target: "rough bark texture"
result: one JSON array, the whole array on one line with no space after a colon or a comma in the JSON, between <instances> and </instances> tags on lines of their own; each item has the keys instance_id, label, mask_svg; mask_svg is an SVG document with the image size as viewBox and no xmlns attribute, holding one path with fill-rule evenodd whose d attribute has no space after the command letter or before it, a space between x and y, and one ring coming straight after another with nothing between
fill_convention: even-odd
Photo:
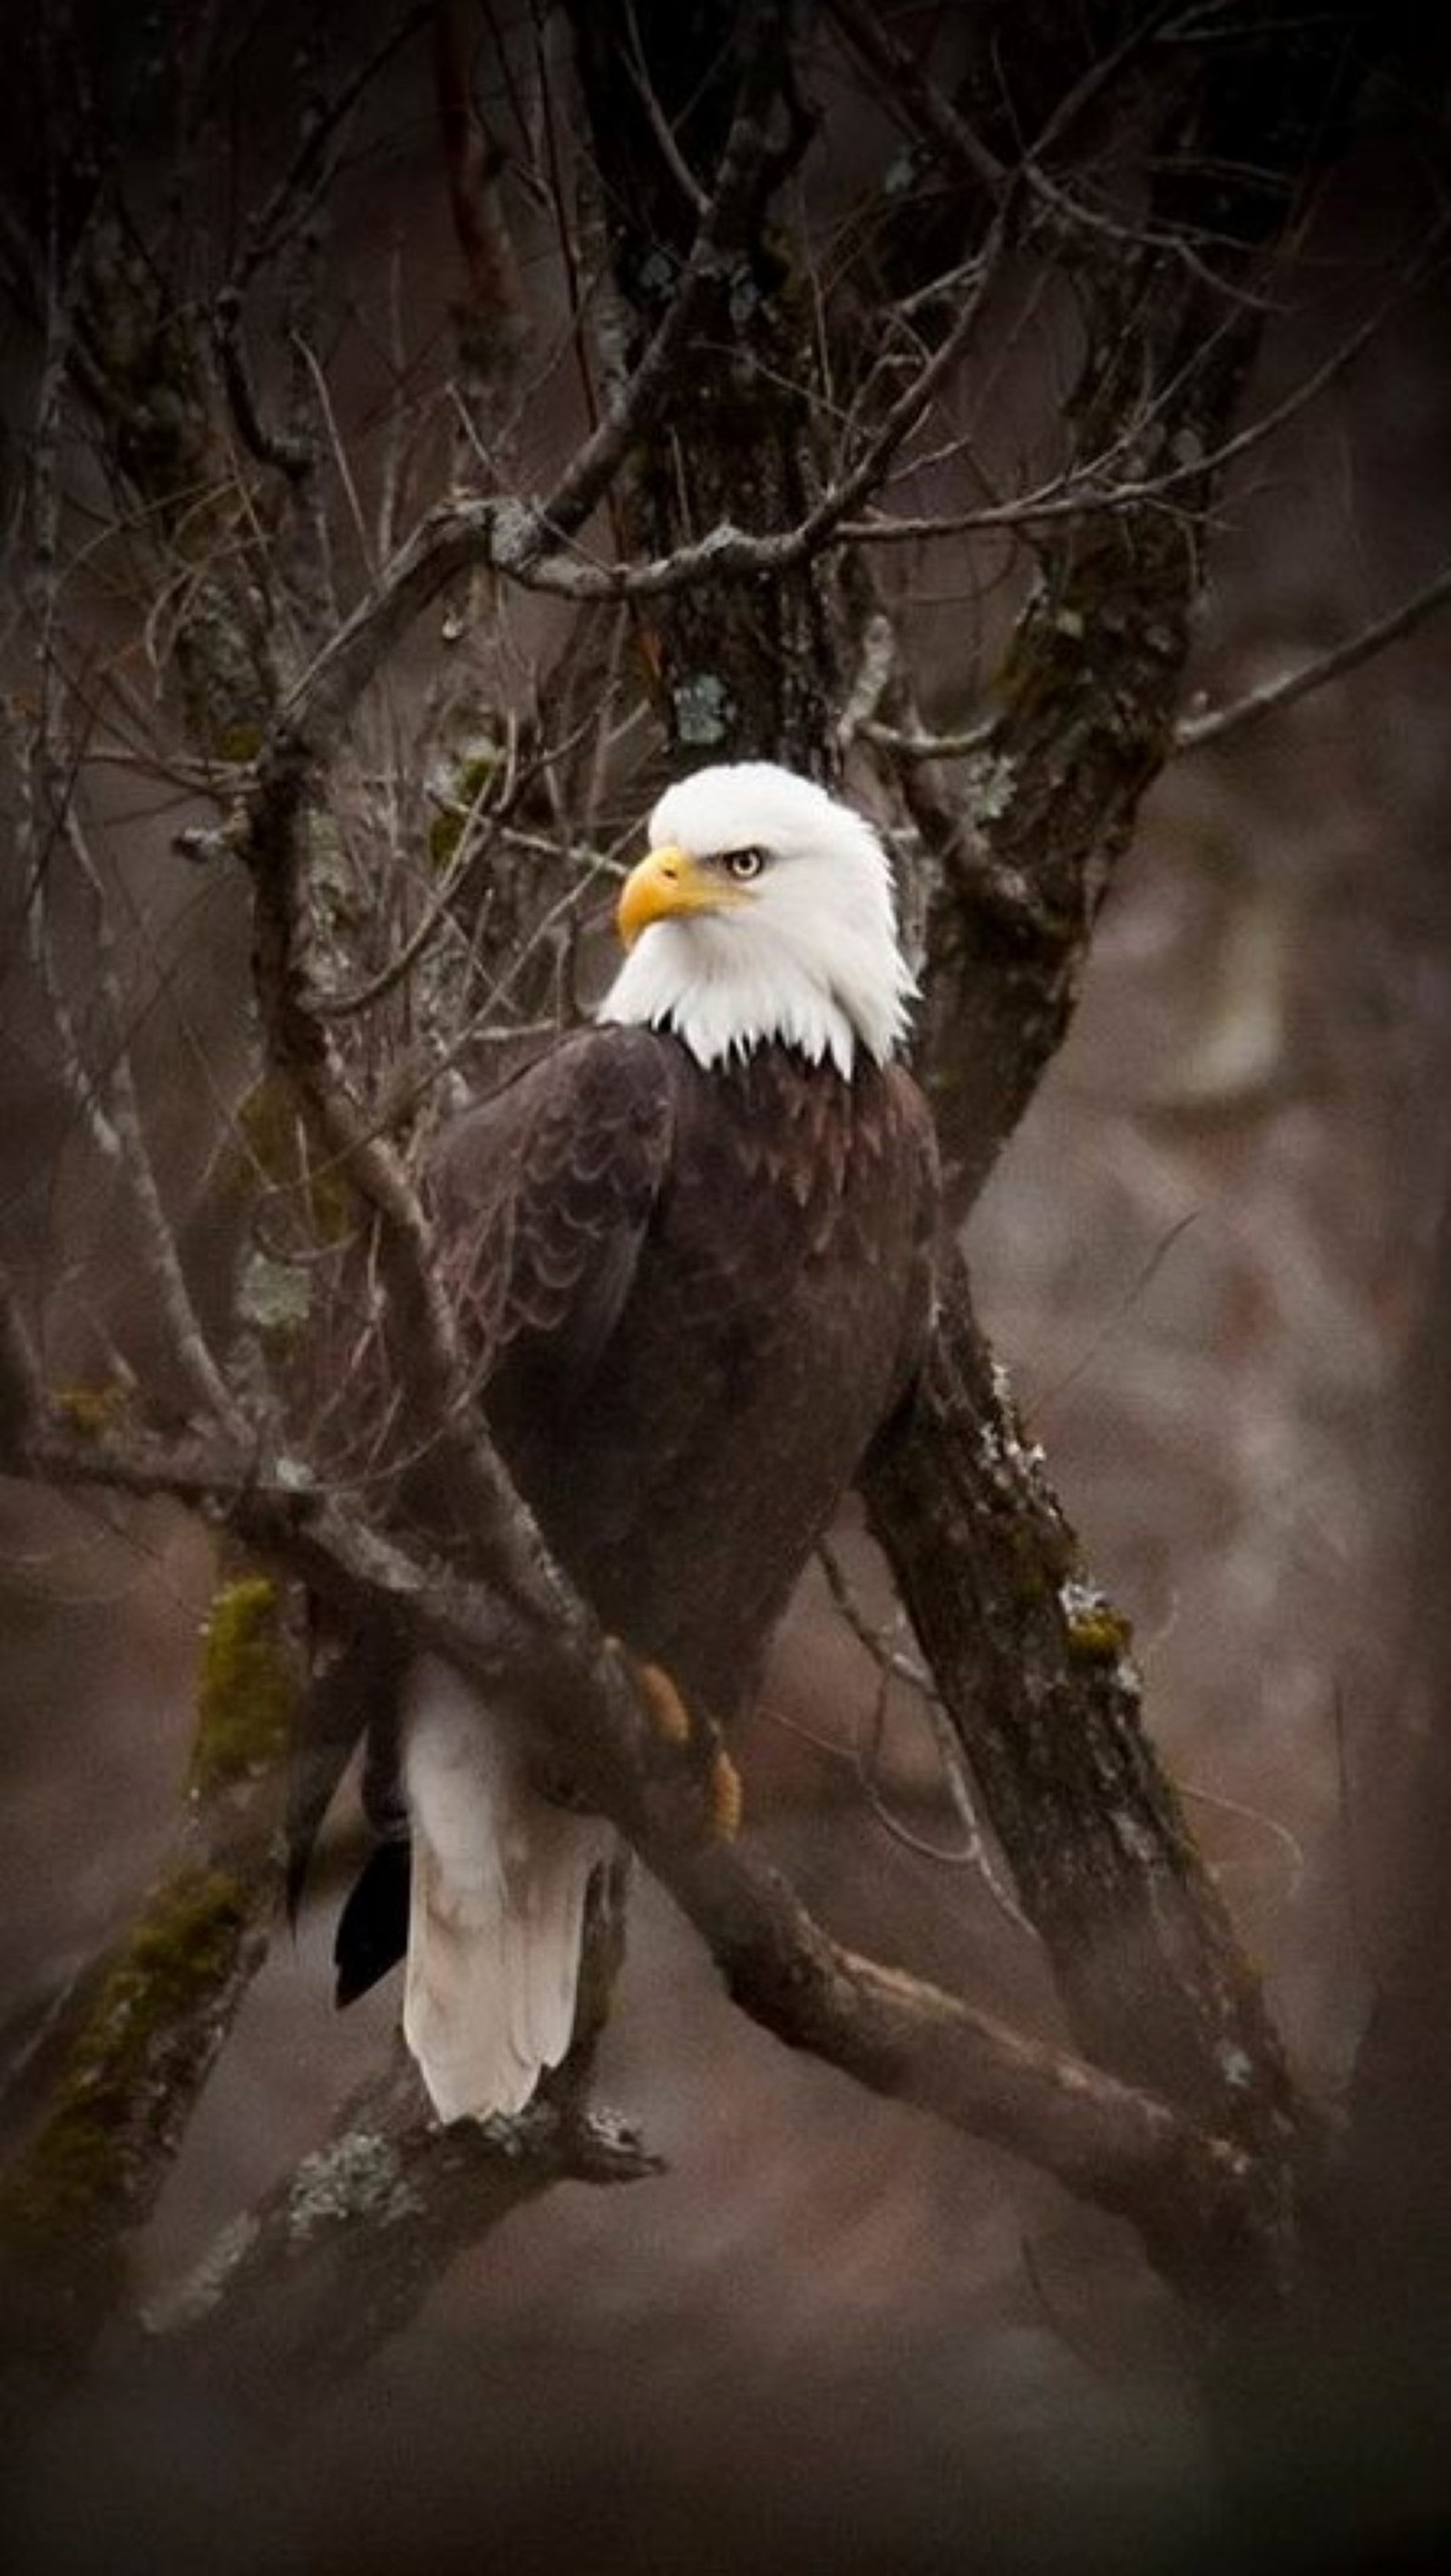
<instances>
[{"instance_id":1,"label":"rough bark texture","mask_svg":"<svg viewBox=\"0 0 1451 2576\"><path fill-rule=\"evenodd\" d=\"M621 1952L622 1888L602 1886L593 1921L576 2047L526 2111L515 2118L440 2126L426 2106L416 2071L404 2054L344 2107L328 2140L222 2234L201 2263L147 2318L164 2364L244 2393L252 2405L285 2418L300 2400L323 2396L408 2324L451 2262L522 2206L562 2180L614 2185L648 2178L662 2169L631 2126L586 2103L593 2048Z\"/></svg>"},{"instance_id":2,"label":"rough bark texture","mask_svg":"<svg viewBox=\"0 0 1451 2576\"><path fill-rule=\"evenodd\" d=\"M1048 521L1037 539L1037 576L992 686L993 718L962 799L947 800L926 776L902 780L937 872L928 918L930 973L923 1069L934 1099L954 1210L965 1213L1066 1034L1098 910L1148 787L1169 754L1190 616L1202 581L1202 529L1216 484L1212 461L1229 433L1239 392L1263 331L1264 261L1333 136L1355 61L1344 24L1311 25L1273 8L1228 42L1167 50L1167 66L1135 54L1143 10L1111 6L1087 13L1077 29L1089 66L1121 55L1121 80L1141 83L1152 136L1143 224L1127 238L1078 230L1052 201L1038 221L1070 222L1068 265L1085 314L1083 367L1065 410L1069 468L1119 496L1114 507ZM1000 29L963 84L975 134L1011 151L1011 120L1029 100L1028 130L1051 124L1084 69L1028 11ZM1169 491L1134 491L1178 469Z\"/></svg>"},{"instance_id":3,"label":"rough bark texture","mask_svg":"<svg viewBox=\"0 0 1451 2576\"><path fill-rule=\"evenodd\" d=\"M623 1657L601 1639L594 1619L546 1560L523 1514L496 1529L486 1588L441 1560L409 1552L335 1502L253 1483L238 1489L222 1461L117 1442L100 1458L34 1418L25 1457L57 1483L119 1480L225 1504L238 1533L324 1597L413 1625L420 1638L486 1687L525 1672L549 1721L549 1751L591 1805L612 1819L705 1938L738 2004L788 2045L809 2049L864 2083L1022 2155L1130 2221L1187 2300L1219 2313L1263 2299L1278 2273L1280 2225L1278 2173L1160 2099L913 1976L850 1951L815 1922L777 1870L719 1839L717 1747L698 1731L686 1746L663 1746ZM588 1977L580 2038L586 2051L604 2008L620 1918L617 1906L598 1918L600 1975ZM390 2316L406 2292L385 2255L379 2294ZM248 2301L257 2287L259 2254L236 2276ZM463 2215L451 2196L445 2234ZM269 2225L267 2246L286 2241Z\"/></svg>"},{"instance_id":4,"label":"rough bark texture","mask_svg":"<svg viewBox=\"0 0 1451 2576\"><path fill-rule=\"evenodd\" d=\"M815 400L807 282L793 271L790 238L774 226L772 201L810 142L813 123L797 90L787 8L692 0L688 7L640 20L657 108L673 131L683 170L670 168L609 14L587 6L572 10L582 91L597 163L624 361L632 365L676 293L698 218L683 179L714 187L728 145L742 164L728 225L698 303L688 345L623 472L613 504L624 551L662 558L725 524L769 531L795 526L816 496L821 466L821 415ZM835 653L826 587L813 565L728 584L703 574L658 614L642 608L638 647L657 680L675 767L746 756L781 758L816 775L830 766Z\"/></svg>"},{"instance_id":5,"label":"rough bark texture","mask_svg":"<svg viewBox=\"0 0 1451 2576\"><path fill-rule=\"evenodd\" d=\"M1280 2045L1142 1727L1125 1629L1084 1577L1071 1536L1010 1421L961 1280L953 1277L916 1409L869 1479L871 1512L935 1674L971 1748L987 1807L1054 1959L1077 2035L1094 2055L1266 2153L1289 2192L1291 2154L1305 2134ZM1050 524L1039 544L1039 577L1013 632L968 819L922 770L903 769L899 783L936 870L928 918L929 1014L922 1059L947 1153L952 1210L964 1213L1064 1035L1103 894L1148 785L1167 754L1200 563L1191 528L1213 489L1206 470L1179 495L1190 516L1156 497ZM1141 238L1078 228L1067 194L1036 214L1065 233L1088 322L1084 367L1068 410L1072 462L1110 457L1126 494L1184 456L1209 457L1224 438L1263 316L1246 283L1278 232L1342 74L1337 39L1308 40L1272 19L1245 44L1171 50L1168 68L1134 62L1139 11L1097 11L1078 58L1018 21L969 64L959 95L989 156L1058 121L1093 66L1116 54L1142 84L1141 112L1159 147ZM648 549L661 552L724 510L719 443L652 434L636 489ZM610 120L595 89L593 134L609 206L644 203L640 159L654 169L652 219L671 184L649 135ZM904 255L918 284L925 261L983 250L995 199L936 130L923 131L953 169L955 233L915 237ZM768 376L756 391L752 454L789 452L810 350L798 350L789 397ZM715 656L760 664L754 600L735 586L708 591ZM817 592L816 631L836 660L819 709L848 698L845 631L829 620L825 569L809 562L791 580ZM690 664L700 597L656 608L666 668ZM801 758L801 709L776 706L768 748ZM627 219L616 275L628 305L642 293ZM762 748L752 728L731 727L731 750ZM818 734L812 766L829 767L833 746Z\"/></svg>"},{"instance_id":6,"label":"rough bark texture","mask_svg":"<svg viewBox=\"0 0 1451 2576\"><path fill-rule=\"evenodd\" d=\"M1302 2134L1304 2115L1259 1987L1145 1734L1128 1628L1093 1582L972 1314L965 1276L951 1278L926 1370L911 1410L872 1464L864 1485L870 1511L1031 1918L1046 1943L1073 2029L1087 2052L1127 2080L1154 2087L1213 2132L1237 2140L1280 2170Z\"/></svg>"},{"instance_id":7,"label":"rough bark texture","mask_svg":"<svg viewBox=\"0 0 1451 2576\"><path fill-rule=\"evenodd\" d=\"M6 2278L4 2358L34 2365L47 2355L80 2351L124 2287L127 2242L148 2217L240 2004L269 1947L281 1892L281 1762L303 1671L285 1585L246 1570L218 1588L204 1640L198 1692L198 1724L176 1849L133 1922L83 1979L49 2030L25 2090L45 2077L44 2112L0 2180L0 2252Z\"/></svg>"}]
</instances>

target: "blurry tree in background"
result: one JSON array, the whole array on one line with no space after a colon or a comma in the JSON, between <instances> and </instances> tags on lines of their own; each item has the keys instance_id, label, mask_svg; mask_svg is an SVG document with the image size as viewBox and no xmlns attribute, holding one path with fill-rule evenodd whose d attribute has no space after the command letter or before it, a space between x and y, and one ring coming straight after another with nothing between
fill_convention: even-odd
<instances>
[{"instance_id":1,"label":"blurry tree in background","mask_svg":"<svg viewBox=\"0 0 1451 2576\"><path fill-rule=\"evenodd\" d=\"M1301 2464L1318 2479L1365 2349L1385 2390L1397 2497L1354 2496L1380 2538L1433 2507L1446 2320L1409 2282L1445 2280L1451 2234L1414 2096L1449 2000L1417 1873L1346 2125L1289 2056L1143 1721L1128 1622L1082 1558L951 1255L925 1381L861 1503L825 1574L880 1688L931 1704L922 1846L957 1827L1049 1975L1021 2016L981 2008L939 1933L881 1966L848 1905L833 1938L751 1831L730 1851L704 1837L691 1765L652 1761L630 1682L535 1547L470 1406L415 1177L437 1119L588 1008L604 977L611 892L663 780L698 761L767 754L843 785L888 836L922 973L921 1050L960 1228L1068 1032L1104 897L1155 779L1243 736L1273 772L1277 731L1445 608L1451 569L1424 561L1338 628L1238 653L1186 707L1183 678L1214 565L1259 485L1445 288L1444 70L1435 33L1359 7L786 5L295 7L56 11L18 47L4 106L8 605L3 647L8 1278L0 1398L14 1552L42 1556L77 1511L210 1592L183 1815L133 1918L20 2016L3 2221L17 2370L38 2385L100 2347L113 2376L164 2367L129 2323L133 2256L269 1943L281 1904L282 1752L300 1693L336 1757L305 1790L319 1814L400 1636L425 1635L488 1680L502 1647L549 1680L560 1752L704 1936L737 2002L780 2036L1127 2218L1202 2337L1257 2393L1222 2409L1255 2497L1286 2371L1377 2261L1405 2143L1419 2225L1383 2240L1397 2294L1308 2408ZM219 2386L304 2390L369 2361L465 2247L560 2178L654 2182L650 2142L591 2105L599 1999L560 2086L508 2128L438 2132L398 2064L380 2067L173 2305L158 2349ZM1286 886L1231 852L1199 876L1212 992L1173 1049L1171 1117L1221 1138L1281 1094L1294 934ZM470 1544L420 1518L407 1470L430 1454L466 1505ZM1352 261L1340 191L1395 162L1388 203ZM1423 1651L1404 1714L1433 1741L1445 1649ZM597 1989L608 1990L625 1898L601 1899ZM1417 1240L1430 1244L1442 1133L1427 1141ZM910 1655L883 1604L883 1556L916 1635ZM1141 1291L1178 1232L1162 1199ZM1333 452L1304 505L1318 525L1338 481ZM1416 1796L1447 1806L1441 1753Z\"/></svg>"}]
</instances>

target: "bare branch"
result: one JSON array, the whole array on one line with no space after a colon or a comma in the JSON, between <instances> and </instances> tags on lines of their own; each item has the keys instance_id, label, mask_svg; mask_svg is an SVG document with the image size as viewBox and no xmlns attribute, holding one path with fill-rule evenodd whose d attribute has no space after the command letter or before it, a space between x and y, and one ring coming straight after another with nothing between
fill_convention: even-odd
<instances>
[{"instance_id":1,"label":"bare branch","mask_svg":"<svg viewBox=\"0 0 1451 2576\"><path fill-rule=\"evenodd\" d=\"M1273 2168L1297 2140L1302 2114L1262 1995L1143 1731L1129 1628L1085 1573L1075 1538L1047 1485L1041 1455L1024 1436L1005 1383L977 1329L960 1266L952 1265L913 1413L863 1482L870 1513L1032 1921L1048 1947L1078 2040L1129 2081L1154 2085L1209 2128L1237 2138Z\"/></svg>"},{"instance_id":2,"label":"bare branch","mask_svg":"<svg viewBox=\"0 0 1451 2576\"><path fill-rule=\"evenodd\" d=\"M912 763L970 760L981 754L990 741L996 718L988 716L956 732L930 733L918 727L909 728L869 720L861 728L862 737L897 760Z\"/></svg>"},{"instance_id":3,"label":"bare branch","mask_svg":"<svg viewBox=\"0 0 1451 2576\"><path fill-rule=\"evenodd\" d=\"M453 307L462 390L457 390L471 439L496 439L502 425L503 405L529 332L517 260L503 209L500 182L504 159L477 112L470 85L465 12L444 0L434 18L434 80L454 231L464 265L466 293Z\"/></svg>"},{"instance_id":4,"label":"bare branch","mask_svg":"<svg viewBox=\"0 0 1451 2576\"><path fill-rule=\"evenodd\" d=\"M864 521L848 520L839 532L845 542L869 545L916 543L1131 511L1201 491L1205 483L1263 445L1342 377L1428 272L1451 217L1437 224L1417 259L1367 317L1277 401L1233 433L1202 449L1196 439L1185 441L1193 450L1146 476L1121 470L1144 425L1130 421L1098 455L1086 458L1032 490L1007 499L933 514L882 513Z\"/></svg>"},{"instance_id":5,"label":"bare branch","mask_svg":"<svg viewBox=\"0 0 1451 2576\"><path fill-rule=\"evenodd\" d=\"M248 365L241 329L241 297L235 286L222 289L213 306L213 337L223 382L235 424L246 448L257 461L293 480L300 480L312 471L317 460L310 444L271 428L263 419L261 403Z\"/></svg>"},{"instance_id":6,"label":"bare branch","mask_svg":"<svg viewBox=\"0 0 1451 2576\"><path fill-rule=\"evenodd\" d=\"M698 218L706 217L710 199L686 164L648 71L634 0L626 0L629 40L625 55L627 71L644 107L652 133L666 165Z\"/></svg>"},{"instance_id":7,"label":"bare branch","mask_svg":"<svg viewBox=\"0 0 1451 2576\"><path fill-rule=\"evenodd\" d=\"M1399 606L1332 647L1226 705L1188 714L1176 726L1175 748L1182 752L1197 750L1289 706L1379 654L1421 624L1451 599L1451 566L1446 566Z\"/></svg>"},{"instance_id":8,"label":"bare branch","mask_svg":"<svg viewBox=\"0 0 1451 2576\"><path fill-rule=\"evenodd\" d=\"M879 1822L919 1854L953 1867L970 1869L981 1881L998 1912L1018 1931L1036 1939L1035 1928L1014 1898L992 1856L975 1803L961 1736L951 1723L926 1667L873 1627L856 1598L842 1562L830 1542L823 1539L816 1551L835 1607L879 1672L879 1687L871 1748L866 1754L858 1742L849 1757ZM947 1851L908 1831L890 1807L877 1776L888 1684L904 1684L925 1714L932 1735L947 1796L962 1833L961 1847Z\"/></svg>"},{"instance_id":9,"label":"bare branch","mask_svg":"<svg viewBox=\"0 0 1451 2576\"><path fill-rule=\"evenodd\" d=\"M686 589L703 575L744 579L782 572L811 559L834 541L848 515L876 486L884 469L965 352L978 324L1007 237L1014 199L1008 188L962 305L938 346L887 410L853 464L793 528L765 533L718 525L697 543L653 561L603 566L553 551L574 536L606 491L687 341L699 300L770 147L753 90L734 120L711 201L663 320L626 383L606 404L601 419L551 492L539 502L459 500L439 505L425 517L294 690L283 711L285 725L303 739L317 740L342 721L396 642L446 583L473 564L486 563L520 585L578 601L654 597Z\"/></svg>"},{"instance_id":10,"label":"bare branch","mask_svg":"<svg viewBox=\"0 0 1451 2576\"><path fill-rule=\"evenodd\" d=\"M6 2274L6 2348L27 2363L79 2353L124 2294L126 2245L149 2215L244 1995L266 1954L281 1887L281 1766L300 1666L284 1596L273 1578L248 1575L218 1589L204 1650L197 1723L180 1823L170 1858L126 1931L79 1980L45 2039L43 2055L52 2082L41 2118L0 2180L0 2255Z\"/></svg>"},{"instance_id":11,"label":"bare branch","mask_svg":"<svg viewBox=\"0 0 1451 2576\"><path fill-rule=\"evenodd\" d=\"M249 1420L211 1350L194 1303L172 1225L158 1185L138 1099L125 1026L125 1012L116 971L109 905L73 797L67 799L64 818L65 841L95 902L96 984L109 1021L103 1107L100 1082L86 1073L78 1054L76 1033L52 980L51 997L65 1054L64 1079L79 1084L90 1107L93 1130L124 1181L140 1226L148 1281L156 1293L176 1358L195 1395L233 1439L244 1444L250 1435ZM36 910L39 917L43 885L37 881Z\"/></svg>"},{"instance_id":12,"label":"bare branch","mask_svg":"<svg viewBox=\"0 0 1451 2576\"><path fill-rule=\"evenodd\" d=\"M152 2309L146 2322L187 2372L219 2377L267 2410L284 2413L332 2391L408 2321L448 2264L518 2208L562 2180L612 2186L649 2178L662 2169L629 2125L565 2099L538 2099L516 2119L440 2126L421 2111L417 2075L407 2066L371 2080L345 2109L329 2138L255 2208L231 2224L192 2274Z\"/></svg>"},{"instance_id":13,"label":"bare branch","mask_svg":"<svg viewBox=\"0 0 1451 2576\"><path fill-rule=\"evenodd\" d=\"M866 0L832 0L831 12L861 58L883 84L885 96L908 109L914 127L965 180L994 197L1011 184L1021 184L1034 200L1057 240L1070 248L1103 241L1117 251L1152 248L1167 252L1203 281L1215 285L1193 237L1143 221L1129 221L1092 206L1051 177L1043 165L1043 154L1062 141L1100 95L1150 43L1172 14L1169 7L1147 13L1114 45L1109 45L1058 103L1041 132L1031 140L1017 165L1003 162L929 76L912 50L896 41Z\"/></svg>"},{"instance_id":14,"label":"bare branch","mask_svg":"<svg viewBox=\"0 0 1451 2576\"><path fill-rule=\"evenodd\" d=\"M831 12L864 62L881 83L884 97L907 104L919 126L929 133L935 145L978 187L994 195L1006 181L1008 170L924 72L916 56L892 36L868 0L831 0Z\"/></svg>"},{"instance_id":15,"label":"bare branch","mask_svg":"<svg viewBox=\"0 0 1451 2576\"><path fill-rule=\"evenodd\" d=\"M286 744L264 768L251 811L245 855L255 887L254 975L269 1067L296 1099L332 1167L350 1184L378 1221L378 1261L386 1299L389 1340L399 1388L411 1402L414 1440L447 1460L485 1546L506 1555L525 1589L547 1560L469 1401L470 1383L421 1206L398 1154L353 1098L332 1031L313 1001L310 893L302 825L308 764L295 744Z\"/></svg>"},{"instance_id":16,"label":"bare branch","mask_svg":"<svg viewBox=\"0 0 1451 2576\"><path fill-rule=\"evenodd\" d=\"M701 1836L709 1799L698 1772L705 1746L669 1762L625 1660L602 1639L593 1616L545 1559L522 1507L513 1504L513 1527L487 1533L476 1554L489 1590L440 1561L419 1557L326 1494L260 1482L210 1488L238 1535L326 1597L385 1610L487 1689L526 1674L552 1749L591 1802L615 1822L707 1940L736 2003L793 2047L807 2047L863 2082L1042 2165L1075 2191L1131 2219L1168 2273L1197 2300L1246 2295L1275 2269L1275 2229L1247 2152L1188 2126L1165 2102L1007 2026L931 1985L845 1950L814 1922L781 1876L748 1850ZM19 1462L57 1482L127 1483L176 1492L203 1490L196 1448L141 1447L118 1438L82 1443L40 1424Z\"/></svg>"},{"instance_id":17,"label":"bare branch","mask_svg":"<svg viewBox=\"0 0 1451 2576\"><path fill-rule=\"evenodd\" d=\"M365 55L329 100L312 102L303 120L303 133L286 170L249 224L243 246L228 283L233 293L240 297L325 190L340 136L355 107L387 64L433 17L436 0L420 0L403 12L371 51Z\"/></svg>"}]
</instances>

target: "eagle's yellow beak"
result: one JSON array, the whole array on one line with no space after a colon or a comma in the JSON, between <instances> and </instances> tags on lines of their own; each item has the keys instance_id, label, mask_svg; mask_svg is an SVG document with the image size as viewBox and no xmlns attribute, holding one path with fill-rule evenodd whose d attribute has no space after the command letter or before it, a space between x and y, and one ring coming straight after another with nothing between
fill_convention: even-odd
<instances>
[{"instance_id":1,"label":"eagle's yellow beak","mask_svg":"<svg viewBox=\"0 0 1451 2576\"><path fill-rule=\"evenodd\" d=\"M666 845L650 852L630 873L622 889L615 918L622 945L629 950L647 927L659 920L700 912L725 910L740 899L733 888L706 872L690 854L676 846Z\"/></svg>"}]
</instances>

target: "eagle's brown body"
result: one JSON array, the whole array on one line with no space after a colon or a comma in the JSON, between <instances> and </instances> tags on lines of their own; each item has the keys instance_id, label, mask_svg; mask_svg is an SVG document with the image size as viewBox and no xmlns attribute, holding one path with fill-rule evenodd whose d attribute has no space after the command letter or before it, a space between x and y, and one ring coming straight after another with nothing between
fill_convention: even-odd
<instances>
[{"instance_id":1,"label":"eagle's brown body","mask_svg":"<svg viewBox=\"0 0 1451 2576\"><path fill-rule=\"evenodd\" d=\"M648 1029L608 1028L578 1034L446 1131L435 1179L440 1231L467 1338L487 1375L486 1408L502 1450L553 1549L609 1627L720 1719L734 1716L753 1690L771 1628L866 1447L906 1387L926 1330L933 1192L931 1139L921 1095L901 1069L861 1060L850 1079L773 1044L728 1067L703 1070L676 1037Z\"/></svg>"},{"instance_id":2,"label":"eagle's brown body","mask_svg":"<svg viewBox=\"0 0 1451 2576\"><path fill-rule=\"evenodd\" d=\"M653 849L624 882L617 918L627 955L594 1028L570 1036L442 1132L429 1176L440 1261L487 1421L550 1547L609 1629L704 1716L729 1723L754 1695L773 1628L812 1549L874 1437L907 1391L927 1327L936 1177L926 1104L897 1063L913 981L895 933L889 861L870 825L812 783L761 762L697 772L668 791L652 815ZM504 1687L485 1701L465 1675L403 1642L390 1688L372 1684L373 1780L395 1775L382 1803L408 1840L381 1844L339 1926L339 1997L360 1991L407 1946L404 2031L443 2118L516 2111L570 2045L587 1884L611 1840L606 1825L544 1793L530 1712ZM296 1808L304 1845L330 1781L327 1762Z\"/></svg>"}]
</instances>

